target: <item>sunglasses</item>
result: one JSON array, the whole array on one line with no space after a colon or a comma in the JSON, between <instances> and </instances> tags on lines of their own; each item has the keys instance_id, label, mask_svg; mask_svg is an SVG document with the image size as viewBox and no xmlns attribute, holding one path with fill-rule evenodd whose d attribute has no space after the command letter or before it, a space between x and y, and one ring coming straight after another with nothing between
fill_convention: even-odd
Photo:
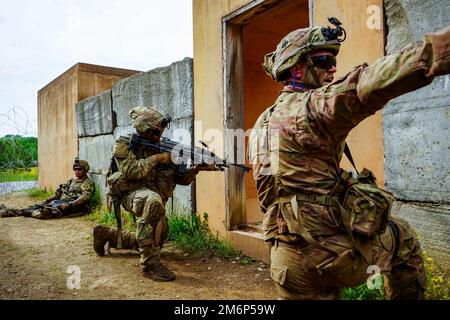
<instances>
[{"instance_id":1,"label":"sunglasses","mask_svg":"<svg viewBox=\"0 0 450 320\"><path fill-rule=\"evenodd\" d=\"M151 134L152 135L157 136L161 136L162 134L161 130L148 130L147 132Z\"/></svg>"},{"instance_id":2,"label":"sunglasses","mask_svg":"<svg viewBox=\"0 0 450 320\"><path fill-rule=\"evenodd\" d=\"M75 171L81 171L84 169L80 167L76 167L72 169Z\"/></svg>"},{"instance_id":3,"label":"sunglasses","mask_svg":"<svg viewBox=\"0 0 450 320\"><path fill-rule=\"evenodd\" d=\"M329 55L322 55L324 56L319 56L311 57L311 59L314 65L315 66L322 69L327 70L332 69L330 68L336 67L337 62L335 56Z\"/></svg>"}]
</instances>

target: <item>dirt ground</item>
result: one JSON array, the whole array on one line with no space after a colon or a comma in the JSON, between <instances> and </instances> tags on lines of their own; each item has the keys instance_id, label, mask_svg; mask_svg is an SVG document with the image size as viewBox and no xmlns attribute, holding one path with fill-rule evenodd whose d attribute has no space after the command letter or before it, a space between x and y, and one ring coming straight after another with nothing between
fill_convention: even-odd
<instances>
[{"instance_id":1,"label":"dirt ground","mask_svg":"<svg viewBox=\"0 0 450 320\"><path fill-rule=\"evenodd\" d=\"M169 243L164 245L161 261L177 274L177 279L172 282L155 282L142 276L137 252L111 249L112 253L104 257L98 257L93 250L92 244L93 240L92 231L95 224L82 218L51 220L40 220L31 218L17 217L0 219L0 299L178 299L208 300L213 299L253 299L257 300L276 299L275 288L270 278L268 265L258 261L245 265L235 260L228 261L216 258L208 259L191 257ZM23 193L15 193L9 196L0 197L0 203L13 208L19 208L33 204L36 200L28 197ZM77 275L79 271L80 288L68 289L77 286Z\"/></svg>"}]
</instances>

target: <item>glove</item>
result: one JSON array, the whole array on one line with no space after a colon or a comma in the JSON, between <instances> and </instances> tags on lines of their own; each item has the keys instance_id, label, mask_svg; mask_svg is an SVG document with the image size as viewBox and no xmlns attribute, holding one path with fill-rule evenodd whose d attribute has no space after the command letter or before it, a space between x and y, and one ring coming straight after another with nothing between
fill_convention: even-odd
<instances>
[{"instance_id":1,"label":"glove","mask_svg":"<svg viewBox=\"0 0 450 320\"><path fill-rule=\"evenodd\" d=\"M167 152L165 152L151 156L154 157L159 164L170 164L172 163L171 154Z\"/></svg>"},{"instance_id":2,"label":"glove","mask_svg":"<svg viewBox=\"0 0 450 320\"><path fill-rule=\"evenodd\" d=\"M61 204L59 207L58 205L58 209L65 210L70 207L70 204L66 203Z\"/></svg>"}]
</instances>

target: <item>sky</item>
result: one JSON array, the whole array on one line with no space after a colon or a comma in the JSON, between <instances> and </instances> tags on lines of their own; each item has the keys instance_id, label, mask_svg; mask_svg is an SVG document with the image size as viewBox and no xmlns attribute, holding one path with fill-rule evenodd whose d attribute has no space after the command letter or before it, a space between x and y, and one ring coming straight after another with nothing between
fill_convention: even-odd
<instances>
[{"instance_id":1,"label":"sky","mask_svg":"<svg viewBox=\"0 0 450 320\"><path fill-rule=\"evenodd\" d=\"M192 0L186 0L15 0L0 0L0 137L9 134L18 134L37 137L37 91L78 62L145 71L168 65L185 57L193 57Z\"/></svg>"}]
</instances>

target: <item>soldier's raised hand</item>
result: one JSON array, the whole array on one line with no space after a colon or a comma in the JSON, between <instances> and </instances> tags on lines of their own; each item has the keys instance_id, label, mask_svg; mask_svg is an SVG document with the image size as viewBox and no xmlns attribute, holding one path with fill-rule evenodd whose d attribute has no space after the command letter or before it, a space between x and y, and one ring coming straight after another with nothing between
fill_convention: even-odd
<instances>
[{"instance_id":1,"label":"soldier's raised hand","mask_svg":"<svg viewBox=\"0 0 450 320\"><path fill-rule=\"evenodd\" d=\"M204 163L206 164L200 164L195 166L195 167L197 171L222 171L222 169L214 164L208 164Z\"/></svg>"},{"instance_id":2,"label":"soldier's raised hand","mask_svg":"<svg viewBox=\"0 0 450 320\"><path fill-rule=\"evenodd\" d=\"M168 164L172 163L171 154L167 152L163 152L164 153L157 154L152 156L156 158L156 159L159 164Z\"/></svg>"}]
</instances>

